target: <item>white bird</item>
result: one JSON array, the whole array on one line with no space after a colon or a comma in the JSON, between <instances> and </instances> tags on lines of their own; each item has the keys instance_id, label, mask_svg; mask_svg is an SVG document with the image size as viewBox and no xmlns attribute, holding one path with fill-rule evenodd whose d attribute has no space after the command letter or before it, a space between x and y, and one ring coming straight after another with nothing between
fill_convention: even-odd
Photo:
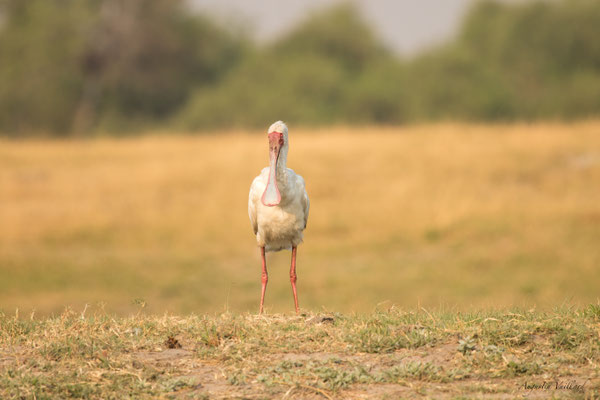
<instances>
[{"instance_id":1,"label":"white bird","mask_svg":"<svg viewBox=\"0 0 600 400\"><path fill-rule=\"evenodd\" d=\"M260 305L260 313L262 313L268 276L266 265L265 252L292 249L292 254L290 272L290 276L296 312L299 312L296 284L296 251L303 238L303 231L306 227L309 211L309 200L305 187L304 179L286 166L287 156L289 146L287 126L281 121L277 121L269 127L268 132L270 166L263 169L260 175L254 179L250 188L248 206L249 217L261 252L262 264L262 285Z\"/></svg>"}]
</instances>

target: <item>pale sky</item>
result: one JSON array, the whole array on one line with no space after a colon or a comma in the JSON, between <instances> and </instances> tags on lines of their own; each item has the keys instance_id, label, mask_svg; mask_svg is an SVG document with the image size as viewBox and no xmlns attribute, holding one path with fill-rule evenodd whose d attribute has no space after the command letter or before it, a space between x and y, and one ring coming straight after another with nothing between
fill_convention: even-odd
<instances>
[{"instance_id":1,"label":"pale sky","mask_svg":"<svg viewBox=\"0 0 600 400\"><path fill-rule=\"evenodd\" d=\"M365 19L388 47L402 55L410 55L422 49L449 39L457 30L462 18L476 0L353 0ZM189 0L196 9L207 12L215 16L221 22L241 23L249 28L254 37L260 41L268 41L280 34L291 29L304 18L321 8L342 2L341 0Z\"/></svg>"}]
</instances>

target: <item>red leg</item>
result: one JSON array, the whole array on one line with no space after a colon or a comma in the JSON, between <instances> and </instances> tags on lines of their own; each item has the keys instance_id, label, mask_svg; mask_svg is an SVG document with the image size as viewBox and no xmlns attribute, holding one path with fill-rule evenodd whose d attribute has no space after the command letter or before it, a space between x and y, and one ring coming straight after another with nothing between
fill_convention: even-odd
<instances>
[{"instance_id":1,"label":"red leg","mask_svg":"<svg viewBox=\"0 0 600 400\"><path fill-rule=\"evenodd\" d=\"M264 299L266 288L268 280L268 275L266 265L265 251L265 247L261 247L262 270L262 280L261 278L262 284L260 307L259 314L263 314L263 309Z\"/></svg>"},{"instance_id":2,"label":"red leg","mask_svg":"<svg viewBox=\"0 0 600 400\"><path fill-rule=\"evenodd\" d=\"M299 311L297 294L296 283L297 278L296 273L296 255L297 247L294 246L292 249L292 255L290 271L290 282L291 282L294 299L296 312L298 315Z\"/></svg>"}]
</instances>

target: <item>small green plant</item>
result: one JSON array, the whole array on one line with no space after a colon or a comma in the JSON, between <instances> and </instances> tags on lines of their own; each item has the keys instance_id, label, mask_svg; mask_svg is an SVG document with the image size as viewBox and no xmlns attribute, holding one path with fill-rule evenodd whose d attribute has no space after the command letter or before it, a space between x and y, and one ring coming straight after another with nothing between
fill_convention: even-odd
<instances>
[{"instance_id":1,"label":"small green plant","mask_svg":"<svg viewBox=\"0 0 600 400\"><path fill-rule=\"evenodd\" d=\"M506 371L508 376L531 375L539 374L541 371L540 365L536 362L520 362L510 361L506 367Z\"/></svg>"},{"instance_id":2,"label":"small green plant","mask_svg":"<svg viewBox=\"0 0 600 400\"><path fill-rule=\"evenodd\" d=\"M596 320L600 320L600 303L596 304L592 304L588 305L584 312L585 316L589 318L592 318Z\"/></svg>"},{"instance_id":3,"label":"small green plant","mask_svg":"<svg viewBox=\"0 0 600 400\"><path fill-rule=\"evenodd\" d=\"M459 340L458 349L458 351L465 355L469 354L470 353L476 349L476 345L475 338L470 336L466 336L466 337Z\"/></svg>"},{"instance_id":4,"label":"small green plant","mask_svg":"<svg viewBox=\"0 0 600 400\"><path fill-rule=\"evenodd\" d=\"M577 348L582 342L584 338L582 333L570 327L559 327L552 337L552 343L555 349L562 350L560 349L571 350Z\"/></svg>"}]
</instances>

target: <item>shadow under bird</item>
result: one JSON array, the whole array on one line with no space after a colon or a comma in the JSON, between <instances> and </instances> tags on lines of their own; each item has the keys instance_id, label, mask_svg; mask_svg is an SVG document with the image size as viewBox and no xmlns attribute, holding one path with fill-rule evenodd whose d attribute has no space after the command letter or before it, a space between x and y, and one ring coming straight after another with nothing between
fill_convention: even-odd
<instances>
[{"instance_id":1,"label":"shadow under bird","mask_svg":"<svg viewBox=\"0 0 600 400\"><path fill-rule=\"evenodd\" d=\"M286 249L292 251L290 271L290 278L294 299L296 314L299 310L296 283L296 256L297 246L302 242L304 229L306 228L310 205L303 178L292 170L286 167L287 156L289 147L287 126L281 121L277 121L268 128L269 156L269 167L264 168L259 176L254 179L250 188L248 206L249 217L260 249L262 262L262 285L259 314L263 312L264 298L268 279L265 252L278 251Z\"/></svg>"}]
</instances>

